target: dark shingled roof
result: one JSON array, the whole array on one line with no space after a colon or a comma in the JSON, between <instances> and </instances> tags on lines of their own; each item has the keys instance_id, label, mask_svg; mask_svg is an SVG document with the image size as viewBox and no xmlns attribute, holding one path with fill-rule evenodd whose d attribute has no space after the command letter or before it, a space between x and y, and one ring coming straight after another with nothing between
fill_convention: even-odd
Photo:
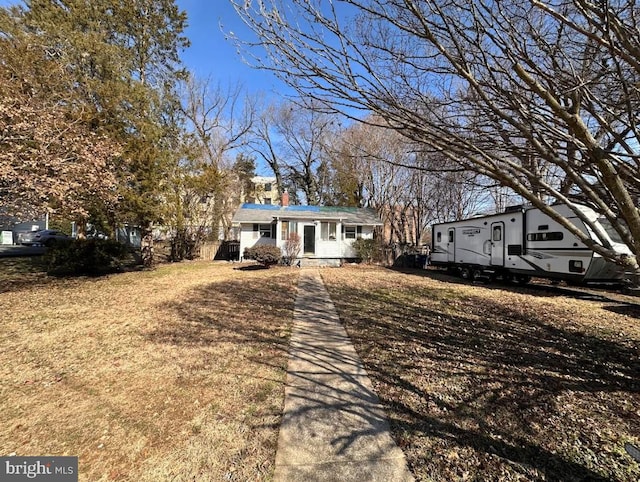
<instances>
[{"instance_id":1,"label":"dark shingled roof","mask_svg":"<svg viewBox=\"0 0 640 482\"><path fill-rule=\"evenodd\" d=\"M285 220L316 220L339 221L347 224L370 225L383 225L375 210L367 208L335 207L323 206L287 206L255 204L243 204L236 212L232 220L232 224L249 223L270 223L277 218Z\"/></svg>"}]
</instances>

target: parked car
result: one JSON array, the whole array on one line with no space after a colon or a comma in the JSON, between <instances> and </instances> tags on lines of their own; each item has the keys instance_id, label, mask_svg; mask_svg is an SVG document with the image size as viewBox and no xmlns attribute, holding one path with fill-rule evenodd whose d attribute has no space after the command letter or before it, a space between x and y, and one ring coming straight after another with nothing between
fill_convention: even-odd
<instances>
[{"instance_id":1,"label":"parked car","mask_svg":"<svg viewBox=\"0 0 640 482\"><path fill-rule=\"evenodd\" d=\"M34 231L22 234L20 243L24 245L43 245L49 247L62 242L68 242L72 240L72 238L63 232L55 230L40 230L38 231Z\"/></svg>"}]
</instances>

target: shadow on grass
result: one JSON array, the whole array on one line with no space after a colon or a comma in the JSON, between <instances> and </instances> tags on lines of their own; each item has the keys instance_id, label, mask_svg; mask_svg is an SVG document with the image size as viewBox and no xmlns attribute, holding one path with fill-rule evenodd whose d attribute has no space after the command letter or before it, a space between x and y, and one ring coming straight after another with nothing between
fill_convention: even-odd
<instances>
[{"instance_id":1,"label":"shadow on grass","mask_svg":"<svg viewBox=\"0 0 640 482\"><path fill-rule=\"evenodd\" d=\"M593 286L570 285L566 286L555 285L548 282L540 284L532 283L521 285L513 283L509 283L499 280L487 283L480 281L473 283L447 271L438 269L389 268L391 271L414 276L448 282L453 284L481 286L488 289L498 289L502 290L506 289L514 292L528 294L533 296L549 298L562 296L580 300L586 300L603 302L620 303L620 301L608 294L607 289L613 295L621 293L621 289L614 286L599 285ZM640 306L629 301L629 306Z\"/></svg>"},{"instance_id":2,"label":"shadow on grass","mask_svg":"<svg viewBox=\"0 0 640 482\"><path fill-rule=\"evenodd\" d=\"M601 432L610 431L623 438L636 436L640 431L640 418L634 410L640 405L640 363L638 342L633 340L611 340L556 326L542 313L526 318L503 301L481 296L470 296L462 307L454 300L441 300L439 291L408 284L403 286L411 293L392 295L388 289L335 285L330 288L331 295L384 404L389 408L392 428L400 446L411 445L410 454L424 452L430 456L422 460L408 458L416 473L431 477L436 473L441 480L463 477L464 470L479 470L477 477L488 480L503 479L506 472L529 479L564 480L638 480L640 469L625 459L611 455L614 439L599 439ZM453 448L466 450L467 460L433 456L434 446L443 448L445 453ZM565 407L561 399L574 405Z\"/></svg>"},{"instance_id":3,"label":"shadow on grass","mask_svg":"<svg viewBox=\"0 0 640 482\"><path fill-rule=\"evenodd\" d=\"M594 301L611 304L608 306L604 306L603 309L619 314L636 318L640 318L640 299L637 303L632 301L621 301L606 293L601 293L585 290L580 287L571 288L544 284L528 284L523 286L507 283L494 282L487 284L477 282L477 286L489 289L509 290L518 293L539 297L549 298L561 296L577 300ZM400 273L468 286L473 283L442 271L438 271L431 269L426 270L402 268L392 270ZM615 288L611 288L614 294L618 292Z\"/></svg>"},{"instance_id":4,"label":"shadow on grass","mask_svg":"<svg viewBox=\"0 0 640 482\"><path fill-rule=\"evenodd\" d=\"M10 257L0 258L0 292L12 292L30 288L36 286L42 286L50 283L54 280L46 275L46 266L41 256L35 256L33 257Z\"/></svg>"},{"instance_id":5,"label":"shadow on grass","mask_svg":"<svg viewBox=\"0 0 640 482\"><path fill-rule=\"evenodd\" d=\"M179 321L169 326L159 326L153 331L147 334L147 338L156 343L184 346L201 346L221 344L266 347L279 353L286 349L288 342L288 327L291 323L295 290L286 274L274 274L263 272L257 272L246 277L217 282L192 290L186 298L163 307L179 316ZM261 361L268 363L267 356Z\"/></svg>"},{"instance_id":6,"label":"shadow on grass","mask_svg":"<svg viewBox=\"0 0 640 482\"><path fill-rule=\"evenodd\" d=\"M640 306L631 304L619 304L603 307L608 311L618 314L636 318L640 318Z\"/></svg>"},{"instance_id":7,"label":"shadow on grass","mask_svg":"<svg viewBox=\"0 0 640 482\"><path fill-rule=\"evenodd\" d=\"M259 264L255 264L253 265L242 266L234 268L234 270L245 271L258 271L268 269L270 267Z\"/></svg>"},{"instance_id":8,"label":"shadow on grass","mask_svg":"<svg viewBox=\"0 0 640 482\"><path fill-rule=\"evenodd\" d=\"M38 287L53 285L58 286L62 283L86 282L99 281L107 277L128 272L150 271L133 259L128 260L120 266L106 269L102 272L76 274L63 272L57 274L47 271L49 267L45 256L25 256L21 257L0 257L0 293L7 292L18 292Z\"/></svg>"}]
</instances>

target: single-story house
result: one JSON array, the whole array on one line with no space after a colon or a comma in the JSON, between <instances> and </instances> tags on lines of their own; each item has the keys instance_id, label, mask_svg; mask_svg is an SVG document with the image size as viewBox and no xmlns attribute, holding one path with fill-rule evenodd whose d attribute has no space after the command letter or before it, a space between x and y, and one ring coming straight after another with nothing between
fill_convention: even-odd
<instances>
[{"instance_id":1,"label":"single-story house","mask_svg":"<svg viewBox=\"0 0 640 482\"><path fill-rule=\"evenodd\" d=\"M285 197L285 205L244 204L238 209L232 220L233 225L239 229L240 252L241 256L246 248L265 244L277 246L283 249L291 232L300 235L301 249L299 258L323 260L328 264L335 264L341 260L356 259L356 254L351 244L358 238L369 239L373 238L375 228L383 224L374 209L362 208L311 206L289 206Z\"/></svg>"}]
</instances>

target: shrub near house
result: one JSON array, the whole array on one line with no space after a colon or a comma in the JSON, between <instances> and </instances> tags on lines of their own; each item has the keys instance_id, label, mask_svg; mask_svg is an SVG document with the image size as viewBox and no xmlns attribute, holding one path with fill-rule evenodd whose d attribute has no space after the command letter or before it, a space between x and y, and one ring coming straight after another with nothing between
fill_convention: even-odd
<instances>
[{"instance_id":1,"label":"shrub near house","mask_svg":"<svg viewBox=\"0 0 640 482\"><path fill-rule=\"evenodd\" d=\"M249 248L246 248L243 255L245 259L252 259L268 268L272 265L278 264L282 258L282 253L280 248L272 245L260 245Z\"/></svg>"},{"instance_id":2,"label":"shrub near house","mask_svg":"<svg viewBox=\"0 0 640 482\"><path fill-rule=\"evenodd\" d=\"M378 239L364 239L360 238L353 242L353 248L361 261L365 263L371 263L381 261L382 257L382 248Z\"/></svg>"},{"instance_id":3,"label":"shrub near house","mask_svg":"<svg viewBox=\"0 0 640 482\"><path fill-rule=\"evenodd\" d=\"M103 240L95 238L89 239L76 239L69 243L55 246L49 249L44 258L48 274L58 276L75 276L79 275L98 276L120 271L131 258L130 250L120 242L112 240Z\"/></svg>"}]
</instances>

